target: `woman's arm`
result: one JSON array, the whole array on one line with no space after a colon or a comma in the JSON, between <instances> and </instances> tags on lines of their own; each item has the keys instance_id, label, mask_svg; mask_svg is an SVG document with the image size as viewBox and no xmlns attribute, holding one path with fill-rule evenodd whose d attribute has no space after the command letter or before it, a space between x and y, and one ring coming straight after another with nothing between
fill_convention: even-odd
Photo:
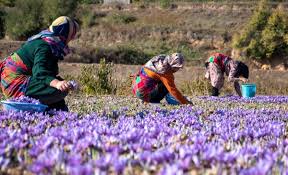
<instances>
[{"instance_id":1,"label":"woman's arm","mask_svg":"<svg viewBox=\"0 0 288 175\"><path fill-rule=\"evenodd\" d=\"M235 77L235 74L236 76L238 70L237 69L237 64L236 64L233 62L231 62L230 65L230 70L228 74L228 81L231 82L236 82L240 81L244 82L244 83L248 81L246 78L238 77L240 78Z\"/></svg>"},{"instance_id":2,"label":"woman's arm","mask_svg":"<svg viewBox=\"0 0 288 175\"><path fill-rule=\"evenodd\" d=\"M235 80L234 85L235 90L240 97L242 97L242 95L239 83L240 82L236 81Z\"/></svg>"},{"instance_id":3,"label":"woman's arm","mask_svg":"<svg viewBox=\"0 0 288 175\"><path fill-rule=\"evenodd\" d=\"M176 87L175 83L174 82L174 77L172 73L166 73L168 74L160 75L159 78L165 86L171 95L177 99L177 100L181 102L181 104L190 104L192 103L188 101L181 93Z\"/></svg>"},{"instance_id":4,"label":"woman's arm","mask_svg":"<svg viewBox=\"0 0 288 175\"><path fill-rule=\"evenodd\" d=\"M56 78L56 77L58 73L58 59L52 55L51 50L49 45L43 44L39 46L39 47L35 52L34 63L32 69L32 76L39 81L47 85L55 88L62 91L66 91L70 89L69 83L66 81L62 81Z\"/></svg>"},{"instance_id":5,"label":"woman's arm","mask_svg":"<svg viewBox=\"0 0 288 175\"><path fill-rule=\"evenodd\" d=\"M55 79L56 79L56 75L58 74L58 59L53 56L52 53L50 46L46 44L42 44L38 46L39 47L35 50L34 55L32 71L32 76L39 81L47 85L50 85L50 82Z\"/></svg>"}]
</instances>

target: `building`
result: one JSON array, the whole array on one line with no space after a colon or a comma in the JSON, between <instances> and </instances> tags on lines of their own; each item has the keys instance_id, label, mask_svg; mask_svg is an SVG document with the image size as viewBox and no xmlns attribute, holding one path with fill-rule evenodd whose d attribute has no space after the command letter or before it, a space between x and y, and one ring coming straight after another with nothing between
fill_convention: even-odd
<instances>
[{"instance_id":1,"label":"building","mask_svg":"<svg viewBox=\"0 0 288 175\"><path fill-rule=\"evenodd\" d=\"M131 4L132 0L104 0L104 4L116 3L127 4Z\"/></svg>"}]
</instances>

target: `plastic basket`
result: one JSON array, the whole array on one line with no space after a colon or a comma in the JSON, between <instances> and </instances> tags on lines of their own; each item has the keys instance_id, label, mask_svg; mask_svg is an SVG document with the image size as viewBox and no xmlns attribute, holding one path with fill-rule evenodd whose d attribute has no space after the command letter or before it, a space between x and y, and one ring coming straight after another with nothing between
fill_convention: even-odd
<instances>
[{"instance_id":1,"label":"plastic basket","mask_svg":"<svg viewBox=\"0 0 288 175\"><path fill-rule=\"evenodd\" d=\"M44 112L48 106L46 105L40 104L36 104L20 102L3 101L0 102L3 104L3 110L6 111L20 111L37 112Z\"/></svg>"},{"instance_id":2,"label":"plastic basket","mask_svg":"<svg viewBox=\"0 0 288 175\"><path fill-rule=\"evenodd\" d=\"M241 88L242 92L242 96L245 98L250 98L255 97L256 93L256 84L242 84Z\"/></svg>"}]
</instances>

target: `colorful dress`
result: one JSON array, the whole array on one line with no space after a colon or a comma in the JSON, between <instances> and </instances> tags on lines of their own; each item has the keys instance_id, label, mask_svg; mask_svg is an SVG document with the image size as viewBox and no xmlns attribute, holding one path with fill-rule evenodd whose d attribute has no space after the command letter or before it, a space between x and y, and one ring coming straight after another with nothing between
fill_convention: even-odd
<instances>
[{"instance_id":1,"label":"colorful dress","mask_svg":"<svg viewBox=\"0 0 288 175\"><path fill-rule=\"evenodd\" d=\"M238 79L235 76L237 72L238 61L234 61L229 57L225 55L218 53L216 53L207 60L206 63L208 63L208 66L206 70L206 74L205 77L210 79L211 83L211 85L219 90L223 87L224 83L224 75L225 73L228 77L228 81L230 82L233 82Z\"/></svg>"},{"instance_id":2,"label":"colorful dress","mask_svg":"<svg viewBox=\"0 0 288 175\"><path fill-rule=\"evenodd\" d=\"M3 61L1 75L1 82L0 86L6 98L14 97L18 97L22 95L33 96L50 95L57 91L57 89L50 86L50 82L55 79L58 73L58 58L53 55L50 45L45 41L41 39L39 39L26 43L18 50L15 53L8 57Z\"/></svg>"},{"instance_id":3,"label":"colorful dress","mask_svg":"<svg viewBox=\"0 0 288 175\"><path fill-rule=\"evenodd\" d=\"M133 94L138 98L146 102L158 103L169 93L178 101L182 104L188 104L189 102L181 93L176 87L176 86L174 82L174 78L173 73L169 71L163 74L160 74L153 71L149 69L144 66L135 77L134 81L133 82Z\"/></svg>"},{"instance_id":4,"label":"colorful dress","mask_svg":"<svg viewBox=\"0 0 288 175\"><path fill-rule=\"evenodd\" d=\"M132 91L135 96L142 100L146 102L159 102L163 99L166 94L167 96L168 91L165 87L162 82L158 80L158 81L148 76L143 67L142 67L137 75L136 75L134 80L133 83Z\"/></svg>"},{"instance_id":5,"label":"colorful dress","mask_svg":"<svg viewBox=\"0 0 288 175\"><path fill-rule=\"evenodd\" d=\"M19 97L23 95L25 95L26 90L28 86L29 80L32 73L32 70L30 69L26 66L18 55L15 53L5 59L2 63L3 64L1 76L1 88L3 93L6 98L11 97Z\"/></svg>"}]
</instances>

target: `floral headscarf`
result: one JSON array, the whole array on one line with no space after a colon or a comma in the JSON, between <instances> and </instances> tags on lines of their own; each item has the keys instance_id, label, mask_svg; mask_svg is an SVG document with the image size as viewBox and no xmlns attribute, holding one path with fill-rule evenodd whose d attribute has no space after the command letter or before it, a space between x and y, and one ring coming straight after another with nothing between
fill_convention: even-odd
<instances>
[{"instance_id":1,"label":"floral headscarf","mask_svg":"<svg viewBox=\"0 0 288 175\"><path fill-rule=\"evenodd\" d=\"M49 29L44 30L28 39L27 42L29 42L40 38L47 42L51 46L52 54L61 59L65 56L70 52L70 50L67 44L70 41L75 37L79 29L79 26L77 22L73 20L66 16L62 16L58 18L50 25Z\"/></svg>"},{"instance_id":2,"label":"floral headscarf","mask_svg":"<svg viewBox=\"0 0 288 175\"><path fill-rule=\"evenodd\" d=\"M157 73L162 74L166 73L166 72L171 70L174 68L182 68L184 63L184 56L180 53L174 53L171 55L159 55L154 57L145 64L144 67L149 69Z\"/></svg>"}]
</instances>

